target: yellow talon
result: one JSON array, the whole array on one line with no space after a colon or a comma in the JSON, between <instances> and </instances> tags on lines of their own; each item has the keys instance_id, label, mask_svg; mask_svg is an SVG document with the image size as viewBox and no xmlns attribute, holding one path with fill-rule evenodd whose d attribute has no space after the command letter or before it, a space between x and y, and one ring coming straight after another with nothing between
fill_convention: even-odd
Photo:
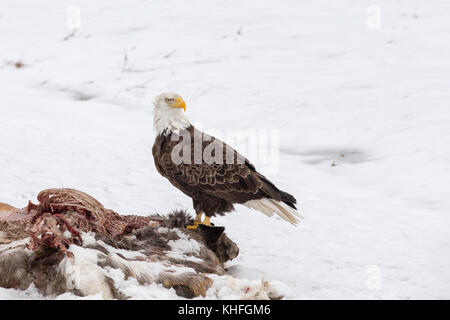
<instances>
[{"instance_id":1,"label":"yellow talon","mask_svg":"<svg viewBox=\"0 0 450 320\"><path fill-rule=\"evenodd\" d=\"M195 222L194 221L194 225L189 225L185 227L189 230L195 230L199 227L197 226L201 223Z\"/></svg>"},{"instance_id":2,"label":"yellow talon","mask_svg":"<svg viewBox=\"0 0 450 320\"><path fill-rule=\"evenodd\" d=\"M189 225L185 227L188 229L191 230L196 230L198 226L201 222L202 212L201 212L197 214L194 220L194 224L193 225Z\"/></svg>"},{"instance_id":3,"label":"yellow talon","mask_svg":"<svg viewBox=\"0 0 450 320\"><path fill-rule=\"evenodd\" d=\"M209 216L205 216L205 218L202 223L201 221L202 213L198 213L200 214L197 214L194 220L194 223L195 224L186 226L187 229L190 230L196 230L200 224L208 226L211 226L210 219L210 217Z\"/></svg>"}]
</instances>

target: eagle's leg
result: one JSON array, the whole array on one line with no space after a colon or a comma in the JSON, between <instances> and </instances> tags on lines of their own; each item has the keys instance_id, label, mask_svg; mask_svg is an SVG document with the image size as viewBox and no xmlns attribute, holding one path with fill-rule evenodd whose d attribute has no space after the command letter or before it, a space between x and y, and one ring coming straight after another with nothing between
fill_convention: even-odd
<instances>
[{"instance_id":1,"label":"eagle's leg","mask_svg":"<svg viewBox=\"0 0 450 320\"><path fill-rule=\"evenodd\" d=\"M194 224L192 225L190 225L186 226L187 229L192 230L196 230L199 224L202 223L201 220L203 213L201 212L197 214L194 220Z\"/></svg>"},{"instance_id":2,"label":"eagle's leg","mask_svg":"<svg viewBox=\"0 0 450 320\"><path fill-rule=\"evenodd\" d=\"M194 223L201 223L201 220L203 213L201 212L197 214L194 220Z\"/></svg>"},{"instance_id":3,"label":"eagle's leg","mask_svg":"<svg viewBox=\"0 0 450 320\"><path fill-rule=\"evenodd\" d=\"M210 220L210 216L205 216L205 218L202 224L206 225L207 226L211 226Z\"/></svg>"}]
</instances>

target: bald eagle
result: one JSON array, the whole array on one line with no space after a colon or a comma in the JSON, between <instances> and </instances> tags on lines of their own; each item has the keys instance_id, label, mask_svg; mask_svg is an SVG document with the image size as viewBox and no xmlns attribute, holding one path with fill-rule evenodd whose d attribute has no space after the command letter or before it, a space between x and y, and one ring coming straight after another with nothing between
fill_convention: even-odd
<instances>
[{"instance_id":1,"label":"bald eagle","mask_svg":"<svg viewBox=\"0 0 450 320\"><path fill-rule=\"evenodd\" d=\"M253 164L228 145L216 138L209 136L195 128L189 121L185 115L186 103L177 93L164 93L156 97L154 104L154 128L157 135L152 149L155 165L159 173L170 181L177 188L193 200L193 205L196 215L193 225L187 228L195 230L200 223L210 227L210 217L224 214L233 210L235 204L241 204L270 216L275 213L283 219L295 225L301 216L296 210L296 199L290 194L280 190L271 182L256 170ZM203 150L210 148L211 159L205 158ZM205 213L205 220L200 221Z\"/></svg>"}]
</instances>

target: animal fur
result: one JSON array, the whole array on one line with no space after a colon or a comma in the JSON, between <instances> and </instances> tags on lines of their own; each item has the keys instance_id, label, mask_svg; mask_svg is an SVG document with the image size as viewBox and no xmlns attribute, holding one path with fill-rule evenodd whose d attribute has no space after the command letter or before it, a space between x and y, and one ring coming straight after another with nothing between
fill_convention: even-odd
<instances>
[{"instance_id":1,"label":"animal fur","mask_svg":"<svg viewBox=\"0 0 450 320\"><path fill-rule=\"evenodd\" d=\"M169 288L174 288L178 295L188 298L193 298L197 296L205 296L208 289L213 285L213 280L204 275L196 273L188 272L179 275L166 272L159 273L158 281L162 283L164 287Z\"/></svg>"},{"instance_id":2,"label":"animal fur","mask_svg":"<svg viewBox=\"0 0 450 320\"><path fill-rule=\"evenodd\" d=\"M111 210L104 208L98 201L86 194L72 189L48 189L38 195L39 205L30 204L23 209L8 208L6 213L0 214L0 287L26 289L32 282L40 293L47 296L53 296L68 292L82 296L99 294L106 299L127 299L115 282L107 270L116 270L122 273L125 279L135 278L139 285L159 284L167 288L173 288L177 294L186 297L205 296L213 281L208 275L214 274L220 276L227 274L222 263L236 257L239 249L225 234L221 228L211 228L202 232L190 231L184 228L193 221L185 211L174 211L166 217L157 215L144 217L130 216L121 216ZM198 243L199 250L174 257L171 253L171 241L177 241L183 238ZM164 271L155 273L151 267L153 263L159 263L171 268L185 267L192 268L192 272L173 273Z\"/></svg>"},{"instance_id":3,"label":"animal fur","mask_svg":"<svg viewBox=\"0 0 450 320\"><path fill-rule=\"evenodd\" d=\"M0 202L0 215L6 213L17 210L18 209L8 204Z\"/></svg>"}]
</instances>

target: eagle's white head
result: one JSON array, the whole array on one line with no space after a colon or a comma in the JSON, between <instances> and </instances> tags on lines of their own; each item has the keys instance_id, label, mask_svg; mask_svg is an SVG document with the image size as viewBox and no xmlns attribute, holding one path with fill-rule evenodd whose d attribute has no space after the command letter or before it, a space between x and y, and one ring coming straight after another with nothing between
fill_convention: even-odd
<instances>
[{"instance_id":1,"label":"eagle's white head","mask_svg":"<svg viewBox=\"0 0 450 320\"><path fill-rule=\"evenodd\" d=\"M184 114L186 110L186 104L184 100L178 94L170 92L166 92L159 95L155 98L154 105L154 129L157 135L163 134L168 134L172 132L179 134L180 130L184 129L190 126L190 122Z\"/></svg>"}]
</instances>

